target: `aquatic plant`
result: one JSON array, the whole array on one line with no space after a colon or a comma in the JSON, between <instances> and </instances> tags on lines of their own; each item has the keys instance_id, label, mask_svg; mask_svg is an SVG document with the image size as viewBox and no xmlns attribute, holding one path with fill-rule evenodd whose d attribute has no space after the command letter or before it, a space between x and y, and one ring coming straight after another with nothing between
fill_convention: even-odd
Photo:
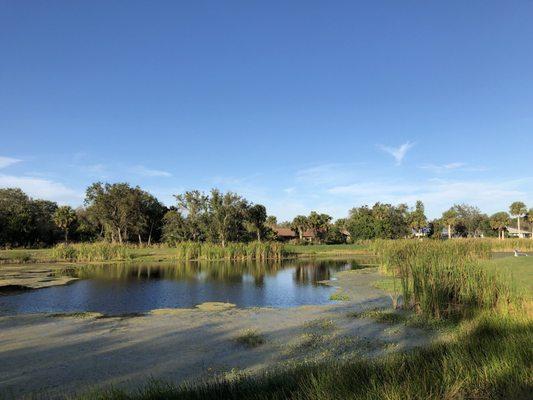
<instances>
[{"instance_id":1,"label":"aquatic plant","mask_svg":"<svg viewBox=\"0 0 533 400\"><path fill-rule=\"evenodd\" d=\"M238 261L255 260L259 261L270 260L281 260L287 254L282 243L273 242L228 243L224 246L210 243L186 242L176 243L173 249L175 249L174 258L178 260L233 260Z\"/></svg>"},{"instance_id":2,"label":"aquatic plant","mask_svg":"<svg viewBox=\"0 0 533 400\"><path fill-rule=\"evenodd\" d=\"M133 258L133 250L136 246L116 244L104 242L98 242L96 243L60 244L56 246L52 249L52 257L55 259L69 261L81 261L85 262L100 261L127 260Z\"/></svg>"},{"instance_id":3,"label":"aquatic plant","mask_svg":"<svg viewBox=\"0 0 533 400\"><path fill-rule=\"evenodd\" d=\"M499 278L498 273L485 269L481 261L489 258L491 254L490 243L473 239L467 240L433 241L429 240L423 241L406 240L398 241L377 241L374 245L374 249L379 258L380 269L398 278L403 298L403 306L411 308L429 317L438 319L456 315L464 315L475 309L488 309L510 304L513 296L509 283Z\"/></svg>"}]
</instances>

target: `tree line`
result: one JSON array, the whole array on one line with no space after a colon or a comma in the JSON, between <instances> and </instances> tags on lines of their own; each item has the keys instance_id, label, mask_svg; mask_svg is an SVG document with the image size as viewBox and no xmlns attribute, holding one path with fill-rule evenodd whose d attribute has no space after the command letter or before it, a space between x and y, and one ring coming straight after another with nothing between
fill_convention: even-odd
<instances>
[{"instance_id":1,"label":"tree line","mask_svg":"<svg viewBox=\"0 0 533 400\"><path fill-rule=\"evenodd\" d=\"M504 236L507 228L515 218L519 231L527 224L533 230L533 209L528 209L523 202L514 202L507 212L499 212L490 216L483 213L476 207L464 204L454 205L439 218L429 221L425 214L424 204L419 200L412 208L405 204L394 205L381 203L351 209L347 217L334 221L330 215L313 211L308 216L298 215L292 221L278 222L274 216L269 216L265 207L260 204L254 204L237 194L213 189L208 193L195 190L175 195L176 205L167 207L151 194L137 186L133 187L126 183L105 183L97 182L87 188L83 206L76 209L47 200L33 199L18 188L0 189L0 247L41 247L50 246L62 241L74 241L79 242L104 240L108 242L150 244L156 242L174 243L189 241L218 243L224 246L230 242L239 242L275 240L277 228L285 227L295 232L296 241L303 242L306 232L313 232L311 241L319 243L338 243L379 238L392 239L416 236L455 237Z\"/></svg>"}]
</instances>

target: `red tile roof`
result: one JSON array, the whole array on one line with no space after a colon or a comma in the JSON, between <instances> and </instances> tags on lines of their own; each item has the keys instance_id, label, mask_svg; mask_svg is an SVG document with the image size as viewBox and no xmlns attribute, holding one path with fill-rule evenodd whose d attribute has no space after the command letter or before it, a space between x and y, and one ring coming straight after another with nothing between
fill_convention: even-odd
<instances>
[{"instance_id":1,"label":"red tile roof","mask_svg":"<svg viewBox=\"0 0 533 400\"><path fill-rule=\"evenodd\" d=\"M296 238L298 237L298 233L289 228L274 228L274 230L279 237L285 237ZM314 238L315 234L313 230L309 229L304 232L303 236L309 238Z\"/></svg>"}]
</instances>

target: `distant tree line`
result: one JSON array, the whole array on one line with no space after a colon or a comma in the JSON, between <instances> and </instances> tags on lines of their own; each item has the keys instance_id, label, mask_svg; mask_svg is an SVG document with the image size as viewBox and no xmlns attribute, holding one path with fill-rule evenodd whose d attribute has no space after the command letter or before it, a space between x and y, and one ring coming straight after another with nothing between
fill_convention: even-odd
<instances>
[{"instance_id":1,"label":"distant tree line","mask_svg":"<svg viewBox=\"0 0 533 400\"><path fill-rule=\"evenodd\" d=\"M443 213L440 218L429 221L425 214L424 204L419 200L412 209L405 204L395 205L381 203L351 209L347 218L334 220L330 215L313 211L308 216L298 215L291 221L278 223L274 216L269 216L265 207L260 204L254 204L233 192L224 192L214 189L207 193L195 190L176 195L176 204L168 208L152 195L137 186L133 187L126 183L105 183L97 182L87 188L84 205L76 209L46 200L32 199L20 189L12 188L0 189L0 247L41 247L50 246L62 241L94 241L103 240L111 242L149 244L156 242L174 243L185 241L209 242L224 245L230 242L275 240L277 228L288 228L295 232L296 241L304 242L304 234L312 232L312 242L330 244L379 238L392 239L421 236L437 237L469 237L492 236L503 238L507 227L516 219L518 230L526 228L533 229L533 209L528 209L523 202L513 202L508 212L499 212L491 216L484 214L476 207L464 204L455 205Z\"/></svg>"}]
</instances>

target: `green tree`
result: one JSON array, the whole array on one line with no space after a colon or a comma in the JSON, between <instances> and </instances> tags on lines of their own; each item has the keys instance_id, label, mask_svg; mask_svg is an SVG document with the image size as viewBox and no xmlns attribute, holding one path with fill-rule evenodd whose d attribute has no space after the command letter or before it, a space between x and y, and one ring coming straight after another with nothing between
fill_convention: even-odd
<instances>
[{"instance_id":1,"label":"green tree","mask_svg":"<svg viewBox=\"0 0 533 400\"><path fill-rule=\"evenodd\" d=\"M408 217L409 227L413 230L420 235L423 228L427 227L428 222L425 213L425 208L423 202L419 200L416 202L415 209L409 213Z\"/></svg>"},{"instance_id":2,"label":"green tree","mask_svg":"<svg viewBox=\"0 0 533 400\"><path fill-rule=\"evenodd\" d=\"M307 217L302 215L297 215L293 220L291 223L291 229L296 232L298 233L300 241L302 241L304 232L309 228L309 222Z\"/></svg>"},{"instance_id":3,"label":"green tree","mask_svg":"<svg viewBox=\"0 0 533 400\"><path fill-rule=\"evenodd\" d=\"M143 236L145 237L148 245L150 245L154 237L157 241L160 238L161 234L163 219L167 209L159 200L149 193L138 188L135 188L132 194L134 198L133 206L135 207L135 219L133 220L134 232L138 235L139 243L143 244Z\"/></svg>"},{"instance_id":4,"label":"green tree","mask_svg":"<svg viewBox=\"0 0 533 400\"><path fill-rule=\"evenodd\" d=\"M458 215L456 210L452 208L443 213L441 219L443 223L447 228L448 235L448 239L452 239L452 233L458 220Z\"/></svg>"},{"instance_id":5,"label":"green tree","mask_svg":"<svg viewBox=\"0 0 533 400\"><path fill-rule=\"evenodd\" d=\"M174 245L180 242L190 240L190 234L187 222L181 213L175 209L171 209L164 214L163 221L163 240L167 243Z\"/></svg>"},{"instance_id":6,"label":"green tree","mask_svg":"<svg viewBox=\"0 0 533 400\"><path fill-rule=\"evenodd\" d=\"M457 213L457 219L455 227L456 231L462 236L469 237L479 237L483 232L483 226L486 220L488 222L488 217L480 212L480 211L477 207L464 204L456 204L451 208Z\"/></svg>"},{"instance_id":7,"label":"green tree","mask_svg":"<svg viewBox=\"0 0 533 400\"><path fill-rule=\"evenodd\" d=\"M175 196L177 201L177 211L183 215L187 234L187 240L198 241L204 241L209 239L214 240L214 233L210 228L209 196L197 190L192 190Z\"/></svg>"},{"instance_id":8,"label":"green tree","mask_svg":"<svg viewBox=\"0 0 533 400\"><path fill-rule=\"evenodd\" d=\"M33 199L28 196L19 188L6 188L0 190L0 245L8 247L46 245L50 245L55 242L57 233L55 225L53 221L53 215L57 207L57 203L45 200Z\"/></svg>"},{"instance_id":9,"label":"green tree","mask_svg":"<svg viewBox=\"0 0 533 400\"><path fill-rule=\"evenodd\" d=\"M366 206L350 209L349 216L346 222L346 228L350 233L352 240L367 240L375 238L376 235L374 227L374 218L371 210Z\"/></svg>"},{"instance_id":10,"label":"green tree","mask_svg":"<svg viewBox=\"0 0 533 400\"><path fill-rule=\"evenodd\" d=\"M164 212L163 206L152 196L138 187L132 187L126 183L116 183L112 184L98 182L93 184L87 189L85 203L91 220L100 227L105 236L113 242L123 243L124 241L128 241L131 235L136 235L139 241L142 242L142 234L150 231L150 227L153 221L149 218L155 218L156 213L161 219Z\"/></svg>"},{"instance_id":11,"label":"green tree","mask_svg":"<svg viewBox=\"0 0 533 400\"><path fill-rule=\"evenodd\" d=\"M209 200L212 225L217 237L217 241L224 247L228 241L237 241L244 236L245 229L244 224L246 217L248 206L247 200L232 192L222 193L218 189L213 189Z\"/></svg>"},{"instance_id":12,"label":"green tree","mask_svg":"<svg viewBox=\"0 0 533 400\"><path fill-rule=\"evenodd\" d=\"M77 219L76 213L72 207L68 206L60 206L55 212L53 216L54 222L59 229L63 231L64 235L64 240L66 244L68 242L69 232L75 223Z\"/></svg>"},{"instance_id":13,"label":"green tree","mask_svg":"<svg viewBox=\"0 0 533 400\"><path fill-rule=\"evenodd\" d=\"M395 206L378 202L371 208L375 233L375 237L386 239L395 239L407 236L409 232L408 217L408 205L402 204Z\"/></svg>"},{"instance_id":14,"label":"green tree","mask_svg":"<svg viewBox=\"0 0 533 400\"><path fill-rule=\"evenodd\" d=\"M323 213L318 213L313 210L307 218L308 223L308 227L313 230L318 241L322 242L327 234L332 217L328 215Z\"/></svg>"},{"instance_id":15,"label":"green tree","mask_svg":"<svg viewBox=\"0 0 533 400\"><path fill-rule=\"evenodd\" d=\"M517 217L517 226L519 233L521 230L521 218L527 213L527 209L525 204L522 202L518 201L511 204L509 209L512 216Z\"/></svg>"},{"instance_id":16,"label":"green tree","mask_svg":"<svg viewBox=\"0 0 533 400\"><path fill-rule=\"evenodd\" d=\"M267 215L266 208L260 204L256 204L249 207L247 211L247 219L252 229L251 230L256 233L256 238L260 243L262 236L266 230L266 226L265 224L267 219Z\"/></svg>"},{"instance_id":17,"label":"green tree","mask_svg":"<svg viewBox=\"0 0 533 400\"><path fill-rule=\"evenodd\" d=\"M275 216L271 215L269 216L267 216L265 223L266 226L272 229L274 229L277 225L277 219Z\"/></svg>"},{"instance_id":18,"label":"green tree","mask_svg":"<svg viewBox=\"0 0 533 400\"><path fill-rule=\"evenodd\" d=\"M506 227L510 224L510 217L508 213L506 212L499 212L492 215L489 220L491 228L498 231L498 235L499 239L504 239L505 237L505 231Z\"/></svg>"}]
</instances>

